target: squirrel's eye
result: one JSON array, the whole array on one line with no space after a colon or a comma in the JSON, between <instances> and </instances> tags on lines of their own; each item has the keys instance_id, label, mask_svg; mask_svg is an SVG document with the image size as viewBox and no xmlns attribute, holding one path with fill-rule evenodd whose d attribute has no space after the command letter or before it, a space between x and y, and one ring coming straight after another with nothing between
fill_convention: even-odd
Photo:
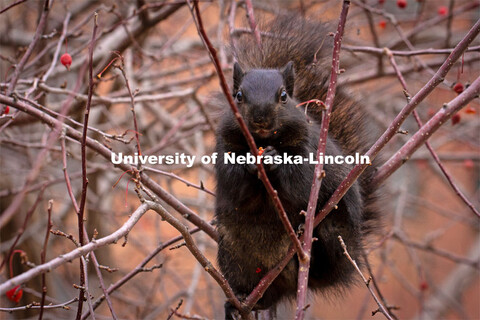
<instances>
[{"instance_id":1,"label":"squirrel's eye","mask_svg":"<svg viewBox=\"0 0 480 320\"><path fill-rule=\"evenodd\" d=\"M235 96L235 97L238 103L239 101L239 103L243 102L243 95L241 91L238 91Z\"/></svg>"},{"instance_id":2,"label":"squirrel's eye","mask_svg":"<svg viewBox=\"0 0 480 320\"><path fill-rule=\"evenodd\" d=\"M282 90L280 97L281 102L284 103L287 101L288 96L286 91L284 90Z\"/></svg>"}]
</instances>

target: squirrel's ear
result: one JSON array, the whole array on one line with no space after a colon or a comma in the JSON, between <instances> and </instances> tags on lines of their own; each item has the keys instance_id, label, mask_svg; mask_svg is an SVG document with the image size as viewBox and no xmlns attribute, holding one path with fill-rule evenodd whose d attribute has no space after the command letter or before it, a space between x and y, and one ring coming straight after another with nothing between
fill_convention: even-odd
<instances>
[{"instance_id":1,"label":"squirrel's ear","mask_svg":"<svg viewBox=\"0 0 480 320\"><path fill-rule=\"evenodd\" d=\"M283 68L282 73L283 77L285 86L287 92L290 97L293 97L294 85L294 69L293 62L291 61L287 63L287 65Z\"/></svg>"},{"instance_id":2,"label":"squirrel's ear","mask_svg":"<svg viewBox=\"0 0 480 320\"><path fill-rule=\"evenodd\" d=\"M243 78L244 74L244 73L239 64L237 62L234 63L233 74L233 89L234 93L232 94L235 94L237 90L238 90Z\"/></svg>"}]
</instances>

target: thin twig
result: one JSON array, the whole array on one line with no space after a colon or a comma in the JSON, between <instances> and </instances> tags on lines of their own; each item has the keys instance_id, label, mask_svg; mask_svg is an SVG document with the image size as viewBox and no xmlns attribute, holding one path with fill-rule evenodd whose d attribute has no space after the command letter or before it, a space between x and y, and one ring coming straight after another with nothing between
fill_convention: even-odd
<instances>
[{"instance_id":1,"label":"thin twig","mask_svg":"<svg viewBox=\"0 0 480 320\"><path fill-rule=\"evenodd\" d=\"M208 234L213 240L218 241L218 235L214 227L209 223L201 218L193 211L154 181L147 175L141 171L142 183L168 204L177 210L185 218ZM24 102L16 100L10 97L0 94L0 103L4 103L14 107L40 120L44 123L53 128L57 128L62 126L62 122L49 115L46 114ZM109 161L111 160L112 155L112 151L100 142L87 136L86 142L87 146ZM82 133L65 124L66 136L78 142L82 140ZM114 166L125 172L131 169L129 165L122 163ZM25 188L21 190L30 190ZM3 215L0 218L1 223Z\"/></svg>"},{"instance_id":2,"label":"thin twig","mask_svg":"<svg viewBox=\"0 0 480 320\"><path fill-rule=\"evenodd\" d=\"M307 260L300 257L298 274L297 297L297 303L295 319L302 320L305 316L305 310L308 287L308 279L310 267L310 254L312 246L313 237L314 219L317 206L319 192L325 172L323 170L323 162L319 161L315 166L312 185L306 212L303 239L303 249L306 254ZM316 157L318 158L325 153L327 142L330 117L336 90L340 64L339 58L342 40L348 11L350 4L350 0L344 0L343 3L335 36L332 57L332 64L329 83L325 105L325 110L322 114L322 119L317 151Z\"/></svg>"},{"instance_id":3,"label":"thin twig","mask_svg":"<svg viewBox=\"0 0 480 320\"><path fill-rule=\"evenodd\" d=\"M367 280L358 266L355 260L352 259L347 250L347 248L341 236L339 234L338 238L342 247L344 251L343 253L354 267L361 277L364 283L370 292L372 296L377 304L381 313L389 320L393 320L393 319L388 312L381 302L377 297L370 285L371 277Z\"/></svg>"},{"instance_id":4,"label":"thin twig","mask_svg":"<svg viewBox=\"0 0 480 320\"><path fill-rule=\"evenodd\" d=\"M27 271L0 284L0 295L3 295L8 290L16 286L24 283L43 273L50 272L58 267L97 249L116 242L130 232L130 231L144 214L151 208L148 204L142 204L133 212L128 220L119 228L108 236L98 239L94 242L90 242L83 246L77 248L65 254L63 254L43 264L38 265Z\"/></svg>"},{"instance_id":5,"label":"thin twig","mask_svg":"<svg viewBox=\"0 0 480 320\"><path fill-rule=\"evenodd\" d=\"M88 260L84 257L86 256L81 256L80 259L82 262L81 266L82 265L84 269L83 272L85 275L85 283L83 287L82 288L85 292L86 299L88 307L89 308L92 319L92 320L96 320L95 313L94 315L93 308L91 299L91 295L89 291L89 286L88 265ZM79 309L78 308L77 313Z\"/></svg>"},{"instance_id":6,"label":"thin twig","mask_svg":"<svg viewBox=\"0 0 480 320\"><path fill-rule=\"evenodd\" d=\"M222 90L237 121L242 132L246 139L250 149L250 151L256 158L258 155L258 149L252 136L248 130L247 126L238 109L229 90L228 86L215 50L204 29L202 20L198 6L198 0L194 0L194 9L197 22L197 27L199 34L207 49L217 72ZM257 165L258 174L274 204L276 210L297 252L298 256L302 259L306 259L306 255L299 240L296 235L296 233L291 224L276 191L271 184L268 178L263 165L260 161Z\"/></svg>"},{"instance_id":7,"label":"thin twig","mask_svg":"<svg viewBox=\"0 0 480 320\"><path fill-rule=\"evenodd\" d=\"M68 23L69 23L71 17L71 13L69 12L68 12L64 20L63 28L62 33L58 41L57 47L53 56L51 65L50 66L46 73L43 75L42 80L45 83L54 69L58 61L58 57L62 46L66 36L67 32Z\"/></svg>"},{"instance_id":8,"label":"thin twig","mask_svg":"<svg viewBox=\"0 0 480 320\"><path fill-rule=\"evenodd\" d=\"M23 311L31 309L40 309L41 307L42 306L37 305L29 304L21 307L9 308L0 308L1 313L2 312L7 312L9 313L17 311ZM44 309L59 309L70 310L70 307L67 305L77 302L78 298L76 297L63 303L58 304L54 305L49 305L43 306Z\"/></svg>"},{"instance_id":9,"label":"thin twig","mask_svg":"<svg viewBox=\"0 0 480 320\"><path fill-rule=\"evenodd\" d=\"M46 26L47 19L49 12L49 0L45 0L42 10L42 12L36 31L32 40L30 44L22 58L18 64L16 65L15 70L5 94L8 96L13 93L19 77L26 63L32 54L39 40L40 40ZM1 104L0 109L0 114L3 114L5 110L5 106Z\"/></svg>"},{"instance_id":10,"label":"thin twig","mask_svg":"<svg viewBox=\"0 0 480 320\"><path fill-rule=\"evenodd\" d=\"M254 12L252 2L251 0L245 0L246 11L248 20L250 25L250 27L255 36L255 38L257 45L261 50L262 47L262 43L260 33L257 24L255 20Z\"/></svg>"},{"instance_id":11,"label":"thin twig","mask_svg":"<svg viewBox=\"0 0 480 320\"><path fill-rule=\"evenodd\" d=\"M0 9L0 14L1 14L16 6L17 5L21 4L22 3L28 1L26 0L19 0L6 7L1 10Z\"/></svg>"},{"instance_id":12,"label":"thin twig","mask_svg":"<svg viewBox=\"0 0 480 320\"><path fill-rule=\"evenodd\" d=\"M151 271L151 268L146 268L147 263L149 262L163 250L171 245L176 242L183 240L183 236L178 236L166 242L161 244L154 250L149 254L132 270L120 279L114 283L110 285L107 291L108 295L112 293L130 280L136 275L142 272L146 272ZM93 304L94 311L105 299L105 295L98 298ZM91 311L87 311L83 316L82 314L82 320L87 319ZM202 229L196 228L189 231L192 235Z\"/></svg>"},{"instance_id":13,"label":"thin twig","mask_svg":"<svg viewBox=\"0 0 480 320\"><path fill-rule=\"evenodd\" d=\"M403 147L399 150L383 165L379 168L372 182L375 184L380 184L403 164L407 161L412 154L426 141L430 138L435 131L453 115L475 98L478 97L480 90L480 77L478 77L468 88L455 98L445 105L426 123L407 141ZM480 19L477 23L477 27L480 32Z\"/></svg>"},{"instance_id":14,"label":"thin twig","mask_svg":"<svg viewBox=\"0 0 480 320\"><path fill-rule=\"evenodd\" d=\"M185 240L186 245L192 254L220 286L233 306L239 310L242 316L248 319L249 317L249 312L244 311L240 302L234 293L227 281L223 276L211 263L198 248L187 228L178 220L170 214L159 204L157 202L145 201L151 209L155 210L159 215L180 232Z\"/></svg>"},{"instance_id":15,"label":"thin twig","mask_svg":"<svg viewBox=\"0 0 480 320\"><path fill-rule=\"evenodd\" d=\"M46 260L46 254L49 236L50 235L50 231L52 227L51 212L52 212L53 200L49 200L48 204L47 213L48 213L47 220L47 228L45 237L42 251L41 252L41 263L44 264ZM42 295L40 307L39 320L43 319L43 314L45 303L45 299L47 291L46 282L46 276L44 272L42 275Z\"/></svg>"},{"instance_id":16,"label":"thin twig","mask_svg":"<svg viewBox=\"0 0 480 320\"><path fill-rule=\"evenodd\" d=\"M138 155L142 155L141 146L140 148L139 132L135 110L135 96L132 92L130 87L129 82L124 69L124 60L122 55L118 54L119 57L121 61L121 66L118 67L121 71L123 77L125 81L126 88L127 88L130 99L130 109L132 113L133 117L134 128L136 141L136 144Z\"/></svg>"},{"instance_id":17,"label":"thin twig","mask_svg":"<svg viewBox=\"0 0 480 320\"><path fill-rule=\"evenodd\" d=\"M83 130L81 144L81 153L82 175L82 190L78 214L77 212L78 221L79 239L80 245L84 246L84 212L86 204L86 199L88 183L87 174L86 146L88 123L94 84L93 77L93 54L96 38L98 14L94 14L94 23L92 37L89 50L89 76L88 97L85 109ZM76 318L76 320L80 320L81 319L84 296L85 292L83 288L86 280L84 271L84 267L82 264L82 260L80 260L80 285L78 307Z\"/></svg>"},{"instance_id":18,"label":"thin twig","mask_svg":"<svg viewBox=\"0 0 480 320\"><path fill-rule=\"evenodd\" d=\"M480 213L478 211L473 205L460 190L453 180L449 173L446 170L438 156L429 142L425 140L425 145L429 151L442 172L454 191L467 206L471 209L473 213L480 217ZM408 90L406 82L402 74L397 65L394 57L388 49L385 49L386 53L390 60L391 64L395 71L404 90L405 95L407 96L407 100L410 100L410 95L408 94ZM423 124L416 110L413 110L413 115L420 129Z\"/></svg>"}]
</instances>

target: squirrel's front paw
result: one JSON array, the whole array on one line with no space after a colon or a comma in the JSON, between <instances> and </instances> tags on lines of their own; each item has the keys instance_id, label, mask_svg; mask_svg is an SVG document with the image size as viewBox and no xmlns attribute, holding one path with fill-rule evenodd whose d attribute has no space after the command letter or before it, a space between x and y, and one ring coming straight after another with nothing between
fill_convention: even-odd
<instances>
[{"instance_id":1,"label":"squirrel's front paw","mask_svg":"<svg viewBox=\"0 0 480 320\"><path fill-rule=\"evenodd\" d=\"M278 151L272 146L269 146L265 148L263 154L261 154L265 157L266 156L271 156L272 158L277 155L278 155ZM278 168L278 164L275 163L267 164L264 163L265 170L268 171L272 171Z\"/></svg>"},{"instance_id":2,"label":"squirrel's front paw","mask_svg":"<svg viewBox=\"0 0 480 320\"><path fill-rule=\"evenodd\" d=\"M266 156L273 157L278 154L277 150L272 146L269 146L265 148L261 154L264 158ZM253 174L257 174L258 172L257 165L255 164L246 164L246 168L249 173ZM272 163L267 164L263 163L263 165L266 171L270 171L275 170L278 166L278 164Z\"/></svg>"}]
</instances>

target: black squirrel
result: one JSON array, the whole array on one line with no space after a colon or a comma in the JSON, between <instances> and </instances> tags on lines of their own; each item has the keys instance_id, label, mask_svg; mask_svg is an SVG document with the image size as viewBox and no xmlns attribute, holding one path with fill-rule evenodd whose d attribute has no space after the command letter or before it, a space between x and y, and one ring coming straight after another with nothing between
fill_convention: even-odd
<instances>
[{"instance_id":1,"label":"black squirrel","mask_svg":"<svg viewBox=\"0 0 480 320\"><path fill-rule=\"evenodd\" d=\"M325 101L331 66L332 40L324 24L310 21L295 15L278 16L263 28L267 33L259 47L252 36L242 36L233 51L236 61L233 73L233 97L258 147L265 148L264 155L316 155L320 129L320 112L315 108L296 107L299 103L312 99ZM215 167L217 181L216 218L219 237L217 258L220 269L238 297L243 300L252 291L262 277L284 257L291 243L271 200L257 174L255 164L224 164L224 153L247 154L250 149L232 112L226 104L216 135L218 158ZM337 237L342 236L353 259L360 261L366 235L377 229L379 214L375 207L375 188L369 184L375 165L369 167L338 204L338 208L330 213L314 231L313 237L319 239L313 243L308 288L325 292L348 287L353 281L354 269L344 255ZM374 143L369 136L362 107L338 87L333 106L325 155L345 155L362 154ZM280 198L294 229L301 228L304 218L299 212L306 210L313 178L314 164L274 164L265 166L269 180ZM298 262L296 256L267 290L254 309L273 309L283 298L295 298L297 290ZM319 210L354 166L345 164L325 164L326 175L322 183L317 206ZM232 318L234 311L227 301L226 306L226 319Z\"/></svg>"}]
</instances>

